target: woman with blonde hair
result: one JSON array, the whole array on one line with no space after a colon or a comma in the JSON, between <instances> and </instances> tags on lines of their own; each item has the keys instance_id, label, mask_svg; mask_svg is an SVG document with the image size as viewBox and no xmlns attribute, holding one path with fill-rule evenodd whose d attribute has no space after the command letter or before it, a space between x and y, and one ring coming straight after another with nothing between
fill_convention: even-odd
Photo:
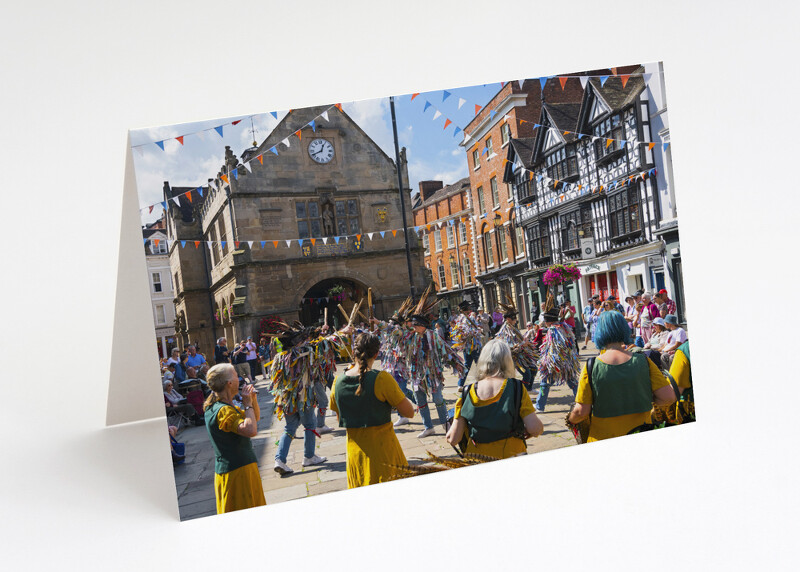
<instances>
[{"instance_id":1,"label":"woman with blonde hair","mask_svg":"<svg viewBox=\"0 0 800 572\"><path fill-rule=\"evenodd\" d=\"M454 421L446 436L448 442L455 446L467 431L469 439L465 453L472 453L497 458L506 458L526 453L526 438L537 437L543 433L543 424L536 414L531 401L519 380L513 378L515 370L509 345L501 339L496 338L487 343L480 354L477 367L478 380L470 386L456 403Z\"/></svg>"},{"instance_id":2,"label":"woman with blonde hair","mask_svg":"<svg viewBox=\"0 0 800 572\"><path fill-rule=\"evenodd\" d=\"M239 378L233 366L225 363L213 366L207 373L207 382L212 392L204 403L206 427L215 453L215 476L214 480L217 514L225 513L266 504L256 456L250 439L257 434L257 423L260 413L254 387L248 383L239 390ZM231 404L237 393L241 394L243 410Z\"/></svg>"},{"instance_id":3,"label":"woman with blonde hair","mask_svg":"<svg viewBox=\"0 0 800 572\"><path fill-rule=\"evenodd\" d=\"M339 425L346 428L346 464L348 489L390 480L394 473L393 467L406 465L406 459L395 433L391 420L391 412L394 407L404 418L413 418L414 406L404 394L395 379L387 371L371 369L381 346L380 337L368 332L357 335L354 344L355 365L338 376L334 382L331 392L330 407L339 416Z\"/></svg>"}]
</instances>

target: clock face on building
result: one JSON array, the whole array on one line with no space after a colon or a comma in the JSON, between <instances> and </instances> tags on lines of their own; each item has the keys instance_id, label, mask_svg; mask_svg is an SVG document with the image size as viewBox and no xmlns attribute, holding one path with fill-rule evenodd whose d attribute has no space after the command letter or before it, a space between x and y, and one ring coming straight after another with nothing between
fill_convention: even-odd
<instances>
[{"instance_id":1,"label":"clock face on building","mask_svg":"<svg viewBox=\"0 0 800 572\"><path fill-rule=\"evenodd\" d=\"M333 145L328 141L324 139L313 139L309 145L308 150L309 154L313 160L321 164L329 163L332 160L334 153Z\"/></svg>"}]
</instances>

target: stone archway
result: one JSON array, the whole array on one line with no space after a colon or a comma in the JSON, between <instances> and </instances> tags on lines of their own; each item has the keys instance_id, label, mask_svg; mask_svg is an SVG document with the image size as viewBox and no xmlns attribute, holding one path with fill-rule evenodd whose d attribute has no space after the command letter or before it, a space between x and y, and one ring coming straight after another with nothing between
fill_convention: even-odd
<instances>
[{"instance_id":1,"label":"stone archway","mask_svg":"<svg viewBox=\"0 0 800 572\"><path fill-rule=\"evenodd\" d=\"M327 325L337 328L341 326L346 322L339 305L348 316L358 301L363 299L366 304L367 288L362 282L342 277L332 277L315 282L303 294L299 301L299 313L300 321L306 325L313 325L322 324L327 311ZM340 293L332 296L330 290L334 288L342 289ZM365 321L364 317L356 315L355 322ZM366 316L369 315L365 307L361 312Z\"/></svg>"}]
</instances>

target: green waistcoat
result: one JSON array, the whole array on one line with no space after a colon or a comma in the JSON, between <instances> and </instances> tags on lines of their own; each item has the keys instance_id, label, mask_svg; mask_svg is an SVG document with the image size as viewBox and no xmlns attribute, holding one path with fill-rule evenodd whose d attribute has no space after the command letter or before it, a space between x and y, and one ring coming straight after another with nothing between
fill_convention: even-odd
<instances>
[{"instance_id":1,"label":"green waistcoat","mask_svg":"<svg viewBox=\"0 0 800 572\"><path fill-rule=\"evenodd\" d=\"M332 398L335 402L339 412L339 423L341 427L350 428L359 428L379 426L390 422L392 406L386 402L380 401L375 395L375 382L379 372L371 369L365 376L362 386L362 391L359 396L355 393L359 385L358 376L347 376L343 373L339 375L335 381L335 391Z\"/></svg>"},{"instance_id":2,"label":"green waistcoat","mask_svg":"<svg viewBox=\"0 0 800 572\"><path fill-rule=\"evenodd\" d=\"M488 443L507 438L511 436L514 423L519 412L515 411L514 384L520 382L514 379L508 379L503 392L498 401L488 405L475 407L467 391L465 391L460 414L468 423L470 439L476 443Z\"/></svg>"},{"instance_id":3,"label":"green waistcoat","mask_svg":"<svg viewBox=\"0 0 800 572\"><path fill-rule=\"evenodd\" d=\"M690 363L690 357L689 342L687 341L677 348L677 350L680 350L686 357L688 362Z\"/></svg>"},{"instance_id":4,"label":"green waistcoat","mask_svg":"<svg viewBox=\"0 0 800 572\"><path fill-rule=\"evenodd\" d=\"M653 398L649 370L648 358L644 354L636 353L628 362L617 365L606 364L599 360L595 360L592 376L593 402L592 411L593 415L604 418L651 411Z\"/></svg>"},{"instance_id":5,"label":"green waistcoat","mask_svg":"<svg viewBox=\"0 0 800 572\"><path fill-rule=\"evenodd\" d=\"M257 461L250 438L233 433L221 430L218 425L217 416L221 408L228 405L218 401L205 411L206 426L215 454L215 473L223 474Z\"/></svg>"}]
</instances>

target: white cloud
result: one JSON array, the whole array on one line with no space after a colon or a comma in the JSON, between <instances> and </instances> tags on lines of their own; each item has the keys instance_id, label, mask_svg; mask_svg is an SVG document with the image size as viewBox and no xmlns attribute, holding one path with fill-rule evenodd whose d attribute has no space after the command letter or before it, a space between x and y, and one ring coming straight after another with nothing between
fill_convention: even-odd
<instances>
[{"instance_id":1,"label":"white cloud","mask_svg":"<svg viewBox=\"0 0 800 572\"><path fill-rule=\"evenodd\" d=\"M343 109L364 132L390 157L394 158L394 140L390 122L386 119L389 114L389 98L381 98L351 102L343 104Z\"/></svg>"}]
</instances>

